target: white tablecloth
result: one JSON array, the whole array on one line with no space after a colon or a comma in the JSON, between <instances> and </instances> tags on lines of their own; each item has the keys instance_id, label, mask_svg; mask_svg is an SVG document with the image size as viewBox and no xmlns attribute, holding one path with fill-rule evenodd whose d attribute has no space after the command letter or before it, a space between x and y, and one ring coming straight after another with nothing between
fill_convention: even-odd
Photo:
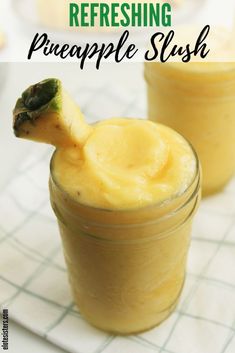
<instances>
[{"instance_id":1,"label":"white tablecloth","mask_svg":"<svg viewBox=\"0 0 235 353\"><path fill-rule=\"evenodd\" d=\"M2 307L8 307L10 318L72 353L157 353L161 352L176 353L234 353L235 349L235 180L228 185L224 192L210 198L203 200L194 222L191 247L189 257L186 283L180 303L177 309L166 322L150 331L136 336L122 337L114 337L95 329L85 322L74 305L70 294L57 226L49 204L48 189L49 159L52 151L50 147L44 146L39 150L34 151L32 142L32 149L21 163L0 194L0 302ZM88 86L73 92L91 122L98 119L96 101L100 104L104 116L116 115L125 116L144 116L143 93L115 85L100 85Z\"/></svg>"}]
</instances>

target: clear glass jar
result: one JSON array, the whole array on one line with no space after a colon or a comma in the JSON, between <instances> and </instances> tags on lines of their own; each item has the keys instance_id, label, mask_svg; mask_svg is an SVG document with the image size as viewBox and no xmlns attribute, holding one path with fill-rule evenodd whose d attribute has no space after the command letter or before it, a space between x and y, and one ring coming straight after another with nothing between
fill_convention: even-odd
<instances>
[{"instance_id":1,"label":"clear glass jar","mask_svg":"<svg viewBox=\"0 0 235 353\"><path fill-rule=\"evenodd\" d=\"M186 262L190 239L190 233L192 220L200 200L200 170L196 154L197 164L197 171L191 185L183 194L163 203L143 208L130 210L118 210L100 209L80 204L64 191L55 179L53 172L53 157L51 162L50 191L51 204L57 217L71 286L74 299L84 317L93 325L108 332L123 334L131 334L147 330L162 322L175 308L184 284Z\"/></svg>"},{"instance_id":2,"label":"clear glass jar","mask_svg":"<svg viewBox=\"0 0 235 353\"><path fill-rule=\"evenodd\" d=\"M165 124L176 130L190 141L196 150L202 166L202 172L203 176L202 189L203 195L211 194L222 189L234 174L235 170L235 63L219 63L172 63L168 64L154 63L145 63L145 77L147 85L148 107L148 116L150 120Z\"/></svg>"}]
</instances>

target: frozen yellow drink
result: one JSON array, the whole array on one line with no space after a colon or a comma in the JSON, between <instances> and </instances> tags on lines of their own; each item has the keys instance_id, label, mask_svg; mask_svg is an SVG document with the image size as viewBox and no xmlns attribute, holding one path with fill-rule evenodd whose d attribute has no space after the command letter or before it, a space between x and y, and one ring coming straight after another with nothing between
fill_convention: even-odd
<instances>
[{"instance_id":1,"label":"frozen yellow drink","mask_svg":"<svg viewBox=\"0 0 235 353\"><path fill-rule=\"evenodd\" d=\"M91 126L86 124L79 109L72 111L76 121L71 121L70 108L75 109L74 103L62 88L59 81L51 79L39 83L35 88L31 87L23 93L15 108L14 128L17 136L43 141L43 123L47 126L45 142L50 142L48 131L61 131L63 137L61 141L52 137L57 147L51 162L50 193L52 206L57 216L74 299L86 319L94 326L113 333L128 334L143 331L157 325L167 317L175 307L184 283L187 254L190 240L190 231L192 219L200 198L200 172L197 157L188 142L176 132L165 126L144 120L117 118L104 121ZM44 91L48 91L48 102L45 97ZM30 130L30 119L34 120ZM35 96L42 96L42 102ZM71 131L71 124L77 132ZM80 124L81 129L80 134L77 129ZM31 107L29 111L27 104Z\"/></svg>"},{"instance_id":2,"label":"frozen yellow drink","mask_svg":"<svg viewBox=\"0 0 235 353\"><path fill-rule=\"evenodd\" d=\"M234 174L235 170L235 63L219 63L170 63L166 64L154 63L147 63L145 66L145 77L147 82L148 104L148 115L150 120L165 124L173 128L185 137L192 143L196 150L202 165L203 179L202 189L205 195L213 193L222 189Z\"/></svg>"}]
</instances>

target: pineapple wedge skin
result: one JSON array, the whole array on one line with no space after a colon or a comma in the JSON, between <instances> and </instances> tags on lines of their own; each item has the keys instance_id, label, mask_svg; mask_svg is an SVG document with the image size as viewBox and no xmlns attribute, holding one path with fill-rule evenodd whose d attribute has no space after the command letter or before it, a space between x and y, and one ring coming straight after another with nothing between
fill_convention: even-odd
<instances>
[{"instance_id":1,"label":"pineapple wedge skin","mask_svg":"<svg viewBox=\"0 0 235 353\"><path fill-rule=\"evenodd\" d=\"M53 130L58 128L59 113L61 109L61 84L59 80L53 79L48 79L31 86L23 92L21 97L17 101L13 113L13 126L14 132L17 137L35 140L41 142L52 143L51 138L53 139L54 134Z\"/></svg>"},{"instance_id":2,"label":"pineapple wedge skin","mask_svg":"<svg viewBox=\"0 0 235 353\"><path fill-rule=\"evenodd\" d=\"M50 78L31 86L23 92L21 97L17 101L13 113L13 127L15 135L18 137L51 144L57 147L76 147L83 144L90 132L91 128L85 123L84 118L79 108L62 87L61 82L57 79Z\"/></svg>"}]
</instances>

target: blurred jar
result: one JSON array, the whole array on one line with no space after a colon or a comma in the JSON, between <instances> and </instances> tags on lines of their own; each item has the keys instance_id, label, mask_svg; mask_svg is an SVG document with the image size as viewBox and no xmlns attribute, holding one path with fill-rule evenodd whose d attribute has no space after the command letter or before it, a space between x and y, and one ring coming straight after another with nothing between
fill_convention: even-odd
<instances>
[{"instance_id":1,"label":"blurred jar","mask_svg":"<svg viewBox=\"0 0 235 353\"><path fill-rule=\"evenodd\" d=\"M197 168L195 176L191 184L183 194L160 204L149 207L124 211L100 209L80 204L65 192L57 182L53 174L53 158L51 164L50 191L51 203L58 220L69 277L74 299L84 317L93 325L108 332L123 334L129 334L144 331L160 323L167 318L174 309L177 303L184 284L186 262L190 239L191 224L200 200L200 170L196 154Z\"/></svg>"},{"instance_id":2,"label":"blurred jar","mask_svg":"<svg viewBox=\"0 0 235 353\"><path fill-rule=\"evenodd\" d=\"M10 63L2 62L0 62L0 94L1 94L5 84L6 83L9 72Z\"/></svg>"},{"instance_id":3,"label":"blurred jar","mask_svg":"<svg viewBox=\"0 0 235 353\"><path fill-rule=\"evenodd\" d=\"M0 49L4 46L5 42L5 37L3 33L2 33L0 29Z\"/></svg>"},{"instance_id":4,"label":"blurred jar","mask_svg":"<svg viewBox=\"0 0 235 353\"><path fill-rule=\"evenodd\" d=\"M145 77L147 85L148 107L148 115L149 119L169 126L177 131L190 141L193 145L197 152L202 165L202 170L203 178L202 187L203 195L212 194L222 189L234 174L235 170L235 63L218 63L169 63L165 64L157 63L145 63Z\"/></svg>"}]
</instances>

